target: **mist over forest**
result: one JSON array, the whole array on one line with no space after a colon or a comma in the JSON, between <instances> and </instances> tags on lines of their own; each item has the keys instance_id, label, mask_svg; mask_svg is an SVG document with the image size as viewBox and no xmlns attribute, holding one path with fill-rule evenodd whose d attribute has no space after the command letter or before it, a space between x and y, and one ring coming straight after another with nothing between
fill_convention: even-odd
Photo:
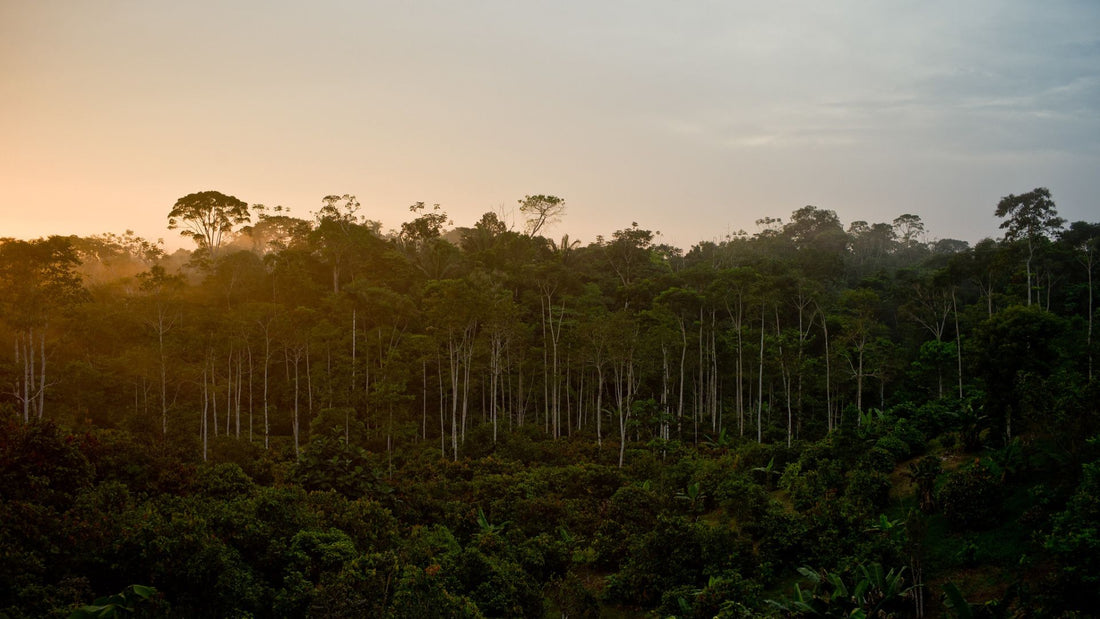
<instances>
[{"instance_id":1,"label":"mist over forest","mask_svg":"<svg viewBox=\"0 0 1100 619\"><path fill-rule=\"evenodd\" d=\"M167 228L193 245L172 253L130 231L0 242L0 507L0 616L433 617L1084 617L1100 609L1100 417L1093 321L1100 222L1064 221L1048 188L1037 188L987 205L1001 225L975 244L950 238L952 230L927 230L919 214L899 213L885 222L841 221L841 214L811 205L757 222L756 228L682 248L662 243L660 233L634 221L584 244L570 237L567 199L530 194L463 227L439 205L413 203L401 228L385 232L350 194L325 196L308 215L257 204L212 189L189 194L164 208Z\"/></svg>"}]
</instances>

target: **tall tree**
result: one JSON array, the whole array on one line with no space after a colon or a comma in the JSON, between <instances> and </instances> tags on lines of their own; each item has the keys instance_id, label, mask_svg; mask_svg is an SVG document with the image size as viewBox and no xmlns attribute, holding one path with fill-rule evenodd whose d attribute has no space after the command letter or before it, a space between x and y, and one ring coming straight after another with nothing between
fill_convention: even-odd
<instances>
[{"instance_id":1,"label":"tall tree","mask_svg":"<svg viewBox=\"0 0 1100 619\"><path fill-rule=\"evenodd\" d=\"M186 195L178 200L169 213L169 229L181 229L180 234L195 241L199 248L208 252L211 258L216 258L225 235L232 232L235 225L251 221L247 203L238 198L215 191L204 191Z\"/></svg>"},{"instance_id":2,"label":"tall tree","mask_svg":"<svg viewBox=\"0 0 1100 619\"><path fill-rule=\"evenodd\" d=\"M162 437L167 441L169 411L167 383L168 373L167 336L174 329L181 319L181 314L177 307L177 297L184 285L183 277L168 275L163 267L155 265L146 273L139 275L140 286L149 305L143 317L143 321L156 337L159 363L160 383L161 421Z\"/></svg>"},{"instance_id":3,"label":"tall tree","mask_svg":"<svg viewBox=\"0 0 1100 619\"><path fill-rule=\"evenodd\" d=\"M529 236L534 237L546 226L559 222L565 211L565 200L555 195L529 195L519 201L521 212L527 217L526 224L526 231Z\"/></svg>"},{"instance_id":4,"label":"tall tree","mask_svg":"<svg viewBox=\"0 0 1100 619\"><path fill-rule=\"evenodd\" d=\"M995 211L996 216L1005 219L999 227L1005 231L1005 240L1009 242L1022 241L1026 242L1027 256L1026 264L1027 280L1027 293L1028 305L1032 304L1033 291L1032 276L1032 266L1037 245L1051 234L1061 229L1065 219L1057 216L1056 207L1048 188L1037 188L1019 196L1011 194L1005 197L999 202Z\"/></svg>"},{"instance_id":5,"label":"tall tree","mask_svg":"<svg viewBox=\"0 0 1100 619\"><path fill-rule=\"evenodd\" d=\"M1086 300L1087 328L1087 336L1086 343L1088 359L1088 378L1091 382L1093 375L1093 357L1092 344L1093 322L1093 274L1097 261L1097 252L1100 247L1100 223L1089 223L1081 221L1072 222L1069 229L1062 233L1060 240L1072 249L1078 262L1085 268L1087 276Z\"/></svg>"},{"instance_id":6,"label":"tall tree","mask_svg":"<svg viewBox=\"0 0 1100 619\"><path fill-rule=\"evenodd\" d=\"M332 275L333 293L339 293L341 281L350 269L350 265L357 246L363 244L364 237L377 234L381 224L369 221L358 215L360 204L354 195L326 195L322 200L322 206L315 214L317 224L311 237L321 261L329 265Z\"/></svg>"},{"instance_id":7,"label":"tall tree","mask_svg":"<svg viewBox=\"0 0 1100 619\"><path fill-rule=\"evenodd\" d=\"M16 333L15 360L22 374L15 380L14 395L21 404L23 420L28 422L32 416L40 419L44 416L45 395L48 385L46 344L48 331L52 323L67 306L83 297L85 293L75 269L79 261L69 239L58 236L32 241L7 240L0 244L0 319L9 324Z\"/></svg>"}]
</instances>

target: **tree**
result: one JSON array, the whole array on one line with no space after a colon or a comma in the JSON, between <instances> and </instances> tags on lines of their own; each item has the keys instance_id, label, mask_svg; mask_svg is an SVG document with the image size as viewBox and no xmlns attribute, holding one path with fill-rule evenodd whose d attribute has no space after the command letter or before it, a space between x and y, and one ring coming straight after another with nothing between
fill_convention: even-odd
<instances>
[{"instance_id":1,"label":"tree","mask_svg":"<svg viewBox=\"0 0 1100 619\"><path fill-rule=\"evenodd\" d=\"M310 222L289 215L290 210L281 206L276 206L270 209L261 204L252 205L252 210L256 213L257 219L256 223L242 228L241 233L251 240L253 252L263 256L292 247L305 245L311 229Z\"/></svg>"},{"instance_id":2,"label":"tree","mask_svg":"<svg viewBox=\"0 0 1100 619\"><path fill-rule=\"evenodd\" d=\"M453 223L438 204L434 204L431 210L427 210L424 202L418 202L408 207L412 213L423 213L411 221L403 223L396 241L397 245L405 254L409 261L419 269L425 276L435 279L442 279L452 271L460 257L456 247L442 238L445 227Z\"/></svg>"},{"instance_id":3,"label":"tree","mask_svg":"<svg viewBox=\"0 0 1100 619\"><path fill-rule=\"evenodd\" d=\"M526 229L528 236L535 237L543 227L560 221L565 211L564 199L551 195L529 195L519 201L520 211L527 216Z\"/></svg>"},{"instance_id":4,"label":"tree","mask_svg":"<svg viewBox=\"0 0 1100 619\"><path fill-rule=\"evenodd\" d=\"M1089 223L1081 221L1072 223L1069 229L1062 232L1061 241L1073 249L1078 262L1085 268L1087 275L1086 304L1087 326L1087 333L1086 346L1088 358L1088 377L1091 382L1093 375L1092 335L1093 329L1093 279L1092 275L1097 261L1097 250L1100 245L1100 223Z\"/></svg>"},{"instance_id":5,"label":"tree","mask_svg":"<svg viewBox=\"0 0 1100 619\"><path fill-rule=\"evenodd\" d=\"M182 228L180 234L193 240L201 250L207 251L212 259L216 256L225 234L232 232L234 226L251 220L247 204L233 196L226 195L216 191L204 191L190 194L177 200L169 214L169 229Z\"/></svg>"},{"instance_id":6,"label":"tree","mask_svg":"<svg viewBox=\"0 0 1100 619\"><path fill-rule=\"evenodd\" d=\"M602 249L609 266L618 277L623 288L629 288L639 279L645 277L654 266L650 251L653 247L654 231L639 228L637 222L632 222L631 227L613 232L611 242L604 243L602 237L597 237L597 243Z\"/></svg>"},{"instance_id":7,"label":"tree","mask_svg":"<svg viewBox=\"0 0 1100 619\"><path fill-rule=\"evenodd\" d=\"M865 288L844 291L841 296L841 306L843 310L843 322L845 329L846 350L844 351L852 376L856 381L855 395L857 408L862 415L863 403L864 378L873 375L867 368L867 357L881 328L876 316L880 300L875 291Z\"/></svg>"},{"instance_id":8,"label":"tree","mask_svg":"<svg viewBox=\"0 0 1100 619\"><path fill-rule=\"evenodd\" d=\"M995 211L996 216L1005 219L999 227L1005 230L1005 240L1011 242L1022 240L1026 242L1027 256L1026 264L1027 276L1028 305L1032 305L1032 264L1036 247L1039 242L1060 229L1065 220L1057 216L1055 205L1048 188L1037 188L1020 196L1009 194L999 202Z\"/></svg>"},{"instance_id":9,"label":"tree","mask_svg":"<svg viewBox=\"0 0 1100 619\"><path fill-rule=\"evenodd\" d=\"M834 211L809 205L793 212L790 221L783 226L780 237L788 240L793 248L798 251L792 256L805 273L816 278L826 280L834 279L843 270L843 259L846 254L850 238L841 225L839 219Z\"/></svg>"},{"instance_id":10,"label":"tree","mask_svg":"<svg viewBox=\"0 0 1100 619\"><path fill-rule=\"evenodd\" d=\"M15 360L21 375L17 377L13 393L22 405L22 416L25 422L30 420L32 413L39 419L43 418L47 380L46 336L53 319L68 306L82 298L85 293L75 269L79 261L69 239L57 235L44 240L27 241L9 240L0 244L0 318L16 331Z\"/></svg>"},{"instance_id":11,"label":"tree","mask_svg":"<svg viewBox=\"0 0 1100 619\"><path fill-rule=\"evenodd\" d=\"M315 214L317 225L310 236L320 260L329 265L332 273L333 293L339 293L341 279L347 279L356 257L372 238L376 236L381 227L379 223L365 219L357 214L361 206L354 195L326 195L322 200L322 206ZM349 279L355 279L353 273Z\"/></svg>"},{"instance_id":12,"label":"tree","mask_svg":"<svg viewBox=\"0 0 1100 619\"><path fill-rule=\"evenodd\" d=\"M920 243L920 239L925 235L925 227L921 219L918 215L908 214L903 214L893 220L893 227L896 237L904 249L910 250Z\"/></svg>"},{"instance_id":13,"label":"tree","mask_svg":"<svg viewBox=\"0 0 1100 619\"><path fill-rule=\"evenodd\" d=\"M163 438L167 441L168 421L167 369L166 337L182 319L176 307L176 298L184 285L183 277L168 275L163 267L155 265L148 272L139 275L140 288L148 300L148 308L143 317L143 321L156 337L160 376L161 429Z\"/></svg>"},{"instance_id":14,"label":"tree","mask_svg":"<svg viewBox=\"0 0 1100 619\"><path fill-rule=\"evenodd\" d=\"M1066 321L1042 309L1015 305L995 314L979 326L973 338L978 358L977 370L984 383L986 395L986 412L992 415L1000 427L1006 440L1012 439L1014 424L1028 421L1026 415L1034 407L1037 399L1043 400L1043 407L1050 407L1046 386L1059 382L1059 359L1066 347L1060 340L1065 335Z\"/></svg>"}]
</instances>

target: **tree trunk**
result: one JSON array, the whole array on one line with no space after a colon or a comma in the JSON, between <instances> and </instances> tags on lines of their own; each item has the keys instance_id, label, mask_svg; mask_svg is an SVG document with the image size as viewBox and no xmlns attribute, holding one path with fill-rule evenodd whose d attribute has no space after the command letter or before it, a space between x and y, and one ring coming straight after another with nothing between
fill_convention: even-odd
<instances>
[{"instance_id":1,"label":"tree trunk","mask_svg":"<svg viewBox=\"0 0 1100 619\"><path fill-rule=\"evenodd\" d=\"M766 326L765 319L765 314L766 306L762 302L761 309L761 322L760 341L759 360L757 418L757 435L758 443L762 443L762 415L763 393L764 355L764 339Z\"/></svg>"}]
</instances>

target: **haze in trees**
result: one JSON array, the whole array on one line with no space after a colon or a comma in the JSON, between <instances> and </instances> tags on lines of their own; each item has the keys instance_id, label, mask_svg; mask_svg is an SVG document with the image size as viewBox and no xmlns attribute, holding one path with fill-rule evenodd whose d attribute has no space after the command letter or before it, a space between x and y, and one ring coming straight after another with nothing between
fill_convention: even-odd
<instances>
[{"instance_id":1,"label":"haze in trees","mask_svg":"<svg viewBox=\"0 0 1100 619\"><path fill-rule=\"evenodd\" d=\"M129 609L150 616L616 616L745 617L974 615L1086 616L1100 606L1097 587L1100 396L1094 376L1095 253L1100 223L1076 222L1064 229L1048 191L1039 189L988 206L1004 220L1004 238L969 243L935 238L916 214L845 224L837 212L812 206L760 220L760 229L678 249L637 221L587 243L566 233L543 236L563 213L564 201L548 194L524 197L526 227L514 231L493 211L459 228L439 205L412 204L408 221L389 233L365 216L354 194L328 194L308 219L210 191L181 197L168 218L197 248L168 256L132 233L0 242L0 431L0 616L52 616Z\"/></svg>"}]
</instances>

